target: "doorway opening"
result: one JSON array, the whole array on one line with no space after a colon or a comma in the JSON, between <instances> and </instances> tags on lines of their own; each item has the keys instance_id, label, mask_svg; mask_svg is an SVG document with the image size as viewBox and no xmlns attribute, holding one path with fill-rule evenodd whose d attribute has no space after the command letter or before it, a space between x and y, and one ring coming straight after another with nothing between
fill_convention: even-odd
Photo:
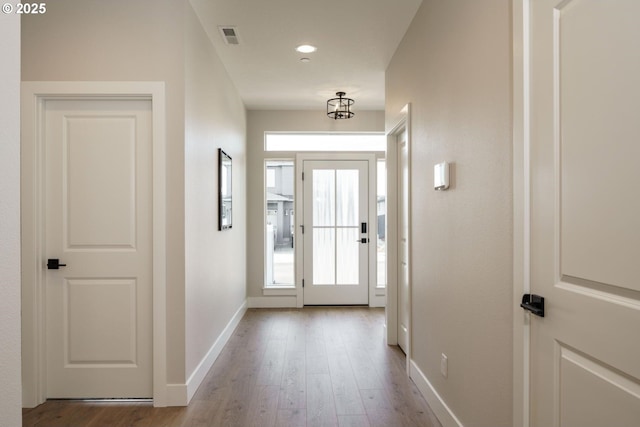
<instances>
[{"instance_id":1,"label":"doorway opening","mask_svg":"<svg viewBox=\"0 0 640 427\"><path fill-rule=\"evenodd\" d=\"M386 279L386 195L385 176L381 174L382 186L378 184L378 171L385 171L386 137L381 133L297 133L269 132L265 134L264 187L264 295L297 295L297 306L323 304L347 305L362 304L380 307L385 305ZM361 286L357 300L337 297L339 289L354 292L355 281ZM308 298L320 286L327 298L310 302ZM314 162L327 162L317 170L304 171ZM332 175L333 180L319 179L322 174ZM347 162L363 162L353 168ZM325 217L320 219L320 209ZM326 198L321 203L319 197Z\"/></svg>"},{"instance_id":2,"label":"doorway opening","mask_svg":"<svg viewBox=\"0 0 640 427\"><path fill-rule=\"evenodd\" d=\"M22 122L22 224L23 278L22 282L23 406L34 407L52 397L153 397L154 406L166 406L166 341L161 338L166 334L165 219L165 179L164 84L155 82L28 82L23 85L23 100L34 100L22 103L22 116L33 118ZM108 144L102 131L106 127L119 149L118 154L129 159L127 172L144 171L138 180L115 180L120 185L106 194L111 205L119 205L118 216L108 234L77 221L78 216L90 216L95 223L105 219L100 212L86 210L87 188L113 183L101 160L115 162L112 148L103 150L108 156L99 160L84 142L89 141L104 149ZM99 275L88 270L96 266L95 255L100 253L127 258L129 268L126 272L103 269ZM50 352L57 348L46 343L58 342L61 329L67 344L56 356L60 363L52 368ZM120 322L108 331L101 321L103 317L115 318L113 312L119 309ZM45 151L45 138L51 135L63 149ZM54 386L68 384L66 374L78 374L73 382L74 389L54 390ZM104 378L126 378L122 381L91 381L90 376L101 372ZM102 317L97 321L87 321L89 305ZM110 344L88 345L102 335L111 338ZM61 133L60 121L77 132ZM51 188L50 176L66 184ZM132 214L138 205L146 205L144 213ZM135 253L142 253L145 259L128 259ZM124 375L140 367L139 375ZM45 207L55 204L55 215ZM102 388L81 388L90 383ZM153 201L146 204L137 195ZM75 259L85 254L87 259ZM46 256L58 256L47 261ZM107 267L120 264L111 262Z\"/></svg>"},{"instance_id":3,"label":"doorway opening","mask_svg":"<svg viewBox=\"0 0 640 427\"><path fill-rule=\"evenodd\" d=\"M386 229L387 263L387 272L386 276L388 281L386 289L387 302L386 309L386 340L388 345L397 345L406 353L406 369L409 374L411 370L411 337L412 333L411 316L411 207L411 136L410 105L406 104L399 112L394 125L387 134L387 183L388 193L386 199L387 204Z\"/></svg>"}]
</instances>

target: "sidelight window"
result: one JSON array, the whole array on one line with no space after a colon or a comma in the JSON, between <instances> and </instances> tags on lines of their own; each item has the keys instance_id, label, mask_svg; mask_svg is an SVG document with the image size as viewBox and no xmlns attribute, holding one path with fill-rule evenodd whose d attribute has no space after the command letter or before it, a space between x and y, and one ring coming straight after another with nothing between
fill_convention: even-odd
<instances>
[{"instance_id":1,"label":"sidelight window","mask_svg":"<svg viewBox=\"0 0 640 427\"><path fill-rule=\"evenodd\" d=\"M294 269L294 240L295 222L294 199L294 161L266 161L265 166L266 221L265 252L265 288L286 288L295 286Z\"/></svg>"}]
</instances>

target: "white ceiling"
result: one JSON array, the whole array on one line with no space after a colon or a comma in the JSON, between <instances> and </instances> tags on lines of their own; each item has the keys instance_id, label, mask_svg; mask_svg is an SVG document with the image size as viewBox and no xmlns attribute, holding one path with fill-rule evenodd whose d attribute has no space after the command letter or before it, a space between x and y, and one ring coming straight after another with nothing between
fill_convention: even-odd
<instances>
[{"instance_id":1,"label":"white ceiling","mask_svg":"<svg viewBox=\"0 0 640 427\"><path fill-rule=\"evenodd\" d=\"M337 91L347 92L347 96L355 99L354 110L384 110L384 75L386 67L406 31L422 0L191 0L194 9L248 109L324 109L328 98L334 97ZM240 46L225 45L218 26L235 26L240 39ZM319 48L315 53L303 54L294 51L299 44L311 44ZM312 60L306 64L299 60L304 56Z\"/></svg>"}]
</instances>

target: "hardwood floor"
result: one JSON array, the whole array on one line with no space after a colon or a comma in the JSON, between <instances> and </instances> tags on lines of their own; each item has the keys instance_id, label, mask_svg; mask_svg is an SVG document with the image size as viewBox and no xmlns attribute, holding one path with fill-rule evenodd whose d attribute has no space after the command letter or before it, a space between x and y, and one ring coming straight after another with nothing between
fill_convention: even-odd
<instances>
[{"instance_id":1,"label":"hardwood floor","mask_svg":"<svg viewBox=\"0 0 640 427\"><path fill-rule=\"evenodd\" d=\"M397 348L384 345L384 310L354 307L306 307L302 309L252 309L248 311L205 379L188 407L155 408L149 403L102 403L50 401L36 408L23 411L23 426L45 427L126 427L130 426L151 427L272 427L324 426L353 427L439 427L439 422L405 372L405 355Z\"/></svg>"}]
</instances>

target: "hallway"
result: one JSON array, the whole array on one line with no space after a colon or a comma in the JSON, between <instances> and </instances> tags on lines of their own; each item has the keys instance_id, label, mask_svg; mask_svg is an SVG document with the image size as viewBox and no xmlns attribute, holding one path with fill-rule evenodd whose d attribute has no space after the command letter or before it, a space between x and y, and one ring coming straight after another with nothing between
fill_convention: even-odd
<instances>
[{"instance_id":1,"label":"hallway","mask_svg":"<svg viewBox=\"0 0 640 427\"><path fill-rule=\"evenodd\" d=\"M51 401L34 409L23 411L23 426L164 426L168 427L217 426L259 427L276 426L326 426L435 427L440 425L416 387L405 374L405 358L400 349L384 345L384 310L361 307L306 307L302 309L249 309L187 408L153 408L149 403L92 403Z\"/></svg>"}]
</instances>

